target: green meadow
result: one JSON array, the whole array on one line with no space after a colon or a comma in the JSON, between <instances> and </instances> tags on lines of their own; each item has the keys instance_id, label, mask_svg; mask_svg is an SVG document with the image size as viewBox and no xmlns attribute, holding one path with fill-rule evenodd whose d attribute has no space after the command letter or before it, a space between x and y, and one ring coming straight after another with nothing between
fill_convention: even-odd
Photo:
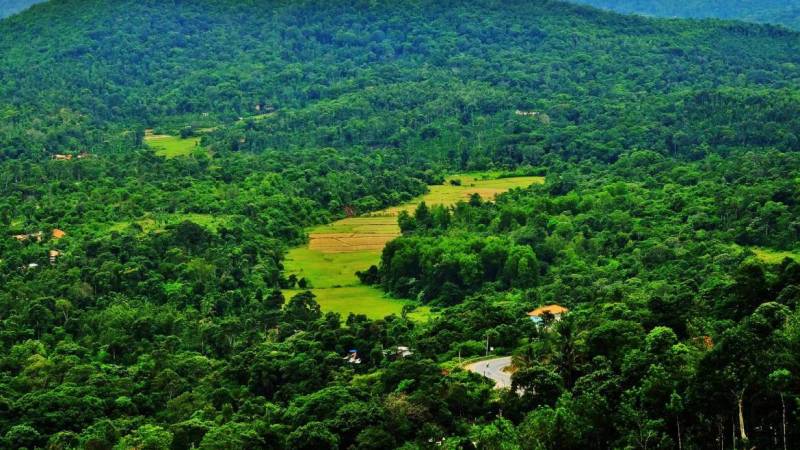
<instances>
[{"instance_id":1,"label":"green meadow","mask_svg":"<svg viewBox=\"0 0 800 450\"><path fill-rule=\"evenodd\" d=\"M165 135L146 135L145 140L149 146L155 150L156 155L168 158L172 158L182 156L189 156L199 146L200 138L194 137L183 139L177 136Z\"/></svg>"},{"instance_id":2,"label":"green meadow","mask_svg":"<svg viewBox=\"0 0 800 450\"><path fill-rule=\"evenodd\" d=\"M350 313L364 315L371 319L381 319L392 314L400 316L405 305L415 305L410 301L390 298L382 291L374 287L360 285L334 288L311 289L324 312L334 312L340 314L344 321ZM408 314L411 319L417 321L427 321L436 315L428 306L418 306ZM284 292L287 300L303 290L288 290Z\"/></svg>"},{"instance_id":3,"label":"green meadow","mask_svg":"<svg viewBox=\"0 0 800 450\"><path fill-rule=\"evenodd\" d=\"M299 247L289 251L284 264L287 273L294 274L299 278L305 278L310 281L313 288L326 289L341 287L349 287L359 285L359 281L354 272L369 268L373 264L377 265L380 260L380 252L368 251L358 252L325 253L304 247Z\"/></svg>"},{"instance_id":4,"label":"green meadow","mask_svg":"<svg viewBox=\"0 0 800 450\"><path fill-rule=\"evenodd\" d=\"M544 177L532 176L501 178L492 178L500 174L487 172L485 173L472 173L450 176L446 178L445 184L430 186L428 193L405 204L378 212L370 215L396 215L401 211L412 211L423 201L429 205L442 205L451 206L460 201L467 201L471 195L477 193L485 200L493 200L495 196L516 188L525 188L535 184L544 184ZM461 184L451 184L455 182Z\"/></svg>"}]
</instances>

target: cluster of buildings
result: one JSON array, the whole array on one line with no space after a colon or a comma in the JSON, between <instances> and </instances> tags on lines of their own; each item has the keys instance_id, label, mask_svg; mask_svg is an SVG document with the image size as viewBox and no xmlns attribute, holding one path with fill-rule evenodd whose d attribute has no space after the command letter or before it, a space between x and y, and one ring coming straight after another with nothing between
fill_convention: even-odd
<instances>
[{"instance_id":1,"label":"cluster of buildings","mask_svg":"<svg viewBox=\"0 0 800 450\"><path fill-rule=\"evenodd\" d=\"M42 242L44 235L44 231L39 231L32 233L20 234L12 236L16 240L21 242L34 241L38 243ZM51 265L55 265L57 261L62 255L61 251L56 249L51 249L48 253L49 261ZM53 241L57 241L67 236L65 231L56 228L51 231L50 235ZM28 265L23 267L23 269L35 269L39 267L39 263L29 263Z\"/></svg>"},{"instance_id":2,"label":"cluster of buildings","mask_svg":"<svg viewBox=\"0 0 800 450\"><path fill-rule=\"evenodd\" d=\"M392 359L400 359L412 356L413 353L408 346L397 346L383 351L384 357ZM361 364L362 362L357 349L350 349L348 355L343 359L350 364Z\"/></svg>"},{"instance_id":3,"label":"cluster of buildings","mask_svg":"<svg viewBox=\"0 0 800 450\"><path fill-rule=\"evenodd\" d=\"M59 161L69 161L73 159L73 158L78 159L85 159L90 157L90 153L82 152L75 156L71 154L55 154L53 155L53 159Z\"/></svg>"}]
</instances>

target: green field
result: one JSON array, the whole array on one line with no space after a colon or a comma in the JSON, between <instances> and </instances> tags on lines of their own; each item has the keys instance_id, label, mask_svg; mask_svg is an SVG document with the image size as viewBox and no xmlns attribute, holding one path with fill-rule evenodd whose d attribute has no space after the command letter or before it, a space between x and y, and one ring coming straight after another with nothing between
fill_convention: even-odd
<instances>
[{"instance_id":1,"label":"green field","mask_svg":"<svg viewBox=\"0 0 800 450\"><path fill-rule=\"evenodd\" d=\"M378 264L380 259L380 252L325 253L313 250L306 247L302 247L289 250L285 262L285 269L287 273L294 274L299 278L305 278L312 282L312 287L322 289L357 286L360 282L355 275L356 271L364 270L374 264Z\"/></svg>"},{"instance_id":2,"label":"green field","mask_svg":"<svg viewBox=\"0 0 800 450\"><path fill-rule=\"evenodd\" d=\"M493 178L494 173L471 173L469 174L455 175L447 177L445 185L430 186L430 191L420 198L399 206L381 211L371 215L395 215L403 210L411 212L423 201L428 205L453 205L460 201L467 201L473 193L477 193L485 200L493 200L495 196L516 188L524 188L536 184L541 184L545 181L544 177L526 176L527 177ZM450 183L451 180L457 180L461 182L461 186L455 186Z\"/></svg>"},{"instance_id":3,"label":"green field","mask_svg":"<svg viewBox=\"0 0 800 450\"><path fill-rule=\"evenodd\" d=\"M172 158L182 156L189 156L199 145L200 137L193 137L185 139L176 136L166 135L159 135L147 134L145 140L148 145L155 150L156 155L168 158Z\"/></svg>"},{"instance_id":4,"label":"green field","mask_svg":"<svg viewBox=\"0 0 800 450\"><path fill-rule=\"evenodd\" d=\"M396 217L391 215L380 215L382 212L376 212L369 216L355 217L343 219L332 223L318 226L309 230L309 234L334 233L375 234L388 233L399 233L399 228Z\"/></svg>"},{"instance_id":5,"label":"green field","mask_svg":"<svg viewBox=\"0 0 800 450\"><path fill-rule=\"evenodd\" d=\"M405 305L413 304L413 302L389 298L381 290L367 286L348 286L350 287L313 289L313 293L317 296L316 301L321 305L324 312L332 312L339 313L344 321L350 313L365 315L371 319L380 319L393 314L400 316ZM419 306L409 314L410 319L418 321L427 321L435 315L428 306ZM283 292L287 299L302 291L298 290L288 290Z\"/></svg>"},{"instance_id":6,"label":"green field","mask_svg":"<svg viewBox=\"0 0 800 450\"><path fill-rule=\"evenodd\" d=\"M315 227L309 231L310 241L309 245L290 250L285 261L285 272L308 280L323 310L338 312L345 319L350 312L367 315L372 318L381 318L392 313L400 314L402 306L411 302L386 297L381 290L361 285L354 273L379 264L383 245L400 233L396 216L401 211L413 211L422 200L430 205L439 204L449 206L463 200L468 200L471 194L478 193L485 199L491 200L497 195L514 188L520 188L545 182L543 177L529 177L495 178L499 174L485 173L472 173L448 177L444 185L430 186L430 192L405 204L372 213L367 216L344 219L331 224ZM431 316L430 309L420 308L409 316L417 320L428 320ZM459 179L462 185L452 185L449 180ZM367 250L357 250L364 246L372 246Z\"/></svg>"}]
</instances>

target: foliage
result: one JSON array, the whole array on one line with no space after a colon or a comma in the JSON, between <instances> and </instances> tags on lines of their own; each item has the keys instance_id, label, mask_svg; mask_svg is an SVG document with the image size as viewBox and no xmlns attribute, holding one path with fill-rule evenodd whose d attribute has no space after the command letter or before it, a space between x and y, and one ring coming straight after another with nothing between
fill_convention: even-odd
<instances>
[{"instance_id":1,"label":"foliage","mask_svg":"<svg viewBox=\"0 0 800 450\"><path fill-rule=\"evenodd\" d=\"M800 366L800 240L798 35L783 28L730 22L663 21L617 15L555 1L450 0L312 2L202 0L189 2L49 1L0 23L0 448L179 449L397 448L586 449L633 448L790 448L800 441L797 424ZM316 263L299 248L320 228L355 234L369 226L349 216L381 212L398 215L379 224L402 234L379 252ZM459 368L462 358L483 355L487 349L513 358L512 389L496 390L492 381ZM147 142L154 135L180 136L200 149L162 157ZM526 313L542 304L563 304L570 312L537 325ZM339 284L350 290L328 299L325 290Z\"/></svg>"}]
</instances>

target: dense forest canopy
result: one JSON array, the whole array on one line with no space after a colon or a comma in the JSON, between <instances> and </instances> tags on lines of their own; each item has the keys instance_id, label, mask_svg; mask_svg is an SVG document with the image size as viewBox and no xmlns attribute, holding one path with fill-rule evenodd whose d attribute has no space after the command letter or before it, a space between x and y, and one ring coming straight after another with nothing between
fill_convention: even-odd
<instances>
[{"instance_id":1,"label":"dense forest canopy","mask_svg":"<svg viewBox=\"0 0 800 450\"><path fill-rule=\"evenodd\" d=\"M52 0L0 22L0 448L21 449L607 449L795 448L800 444L800 140L800 34L781 27L730 21L655 20L550 0L150 1ZM544 175L547 181L490 199L475 195L448 207L421 204L396 218L402 234L383 249L380 263L357 274L361 283L408 302L402 313L377 320L329 312L308 284L285 271L287 249L305 243L308 227L409 202L437 183L457 183L474 176ZM502 389L462 365L487 354L512 358L511 389ZM527 317L535 307L556 304L570 310L563 317ZM433 311L428 321L411 320L415 305ZM155 150L163 138L182 150Z\"/></svg>"},{"instance_id":2,"label":"dense forest canopy","mask_svg":"<svg viewBox=\"0 0 800 450\"><path fill-rule=\"evenodd\" d=\"M770 97L785 98L800 76L800 36L779 29L727 23L697 25L617 16L559 2L538 0L510 2L350 2L143 2L65 1L49 3L0 24L0 108L5 119L0 138L4 155L61 153L69 151L117 149L120 140L106 138L110 128L164 125L170 117L228 122L256 113L257 107L276 109L275 117L252 126L249 150L293 146L393 148L445 157L447 152L478 148L480 160L505 158L509 164L538 160L547 153L588 156L611 160L622 150L642 147L664 152L687 152L689 145L777 144L793 132L784 122L751 120L757 128L776 123L778 130L748 129L749 115L714 116L753 109L753 115L779 116L792 115L791 102L776 103ZM698 139L697 133L684 133L685 127L699 126L693 116L727 125L731 131ZM513 115L516 110L543 112L539 122ZM731 103L725 110L709 107L716 102ZM726 88L742 89L747 98L729 92Z\"/></svg>"},{"instance_id":3,"label":"dense forest canopy","mask_svg":"<svg viewBox=\"0 0 800 450\"><path fill-rule=\"evenodd\" d=\"M734 19L755 22L778 24L800 30L800 3L796 0L642 0L574 0L575 3L581 3L625 13L635 13L661 17L706 18Z\"/></svg>"}]
</instances>

